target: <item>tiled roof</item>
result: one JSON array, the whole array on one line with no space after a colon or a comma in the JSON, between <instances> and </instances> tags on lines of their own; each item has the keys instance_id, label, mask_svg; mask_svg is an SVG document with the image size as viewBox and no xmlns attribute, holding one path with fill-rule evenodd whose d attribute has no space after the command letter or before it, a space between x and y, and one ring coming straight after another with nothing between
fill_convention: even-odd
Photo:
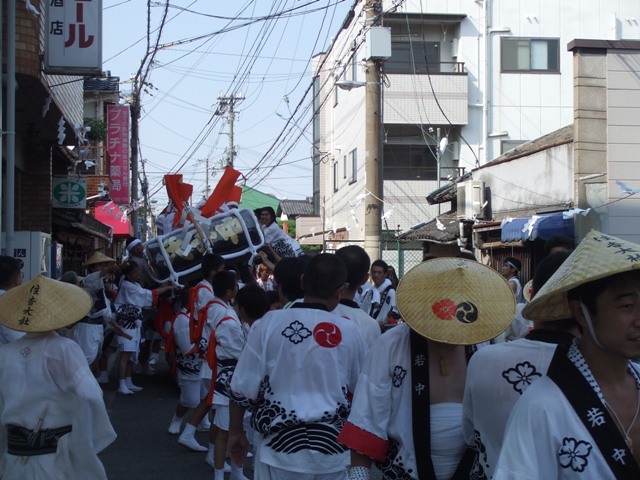
<instances>
[{"instance_id":1,"label":"tiled roof","mask_svg":"<svg viewBox=\"0 0 640 480\"><path fill-rule=\"evenodd\" d=\"M296 217L302 215L313 215L313 203L306 200L282 200L280 203L279 213L284 213L290 217Z\"/></svg>"},{"instance_id":2,"label":"tiled roof","mask_svg":"<svg viewBox=\"0 0 640 480\"><path fill-rule=\"evenodd\" d=\"M451 244L456 242L460 234L459 227L459 223L456 211L449 211L419 227L403 233L397 237L400 242L413 241L427 241L440 244ZM438 228L438 222L440 225Z\"/></svg>"},{"instance_id":3,"label":"tiled roof","mask_svg":"<svg viewBox=\"0 0 640 480\"><path fill-rule=\"evenodd\" d=\"M100 78L94 77L84 79L84 91L94 91L115 92L119 92L119 86L120 78L118 77L113 76Z\"/></svg>"}]
</instances>

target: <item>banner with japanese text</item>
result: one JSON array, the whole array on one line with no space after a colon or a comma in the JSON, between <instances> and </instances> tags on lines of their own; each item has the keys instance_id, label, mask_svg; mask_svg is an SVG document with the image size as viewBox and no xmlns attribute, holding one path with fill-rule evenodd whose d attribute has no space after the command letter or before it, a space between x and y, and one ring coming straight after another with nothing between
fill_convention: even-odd
<instances>
[{"instance_id":1,"label":"banner with japanese text","mask_svg":"<svg viewBox=\"0 0 640 480\"><path fill-rule=\"evenodd\" d=\"M45 57L44 72L49 73L77 75L101 75L102 71L102 0L45 0Z\"/></svg>"},{"instance_id":2,"label":"banner with japanese text","mask_svg":"<svg viewBox=\"0 0 640 480\"><path fill-rule=\"evenodd\" d=\"M129 129L130 119L129 106L111 105L107 105L107 144L106 148L109 162L109 167L111 183L110 194L111 199L117 204L130 204L130 133Z\"/></svg>"}]
</instances>

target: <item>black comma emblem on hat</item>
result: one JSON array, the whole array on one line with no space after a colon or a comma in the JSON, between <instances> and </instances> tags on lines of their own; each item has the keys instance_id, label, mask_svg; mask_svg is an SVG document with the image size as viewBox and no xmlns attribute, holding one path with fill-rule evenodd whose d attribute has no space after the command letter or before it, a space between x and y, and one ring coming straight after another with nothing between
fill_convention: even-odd
<instances>
[{"instance_id":1,"label":"black comma emblem on hat","mask_svg":"<svg viewBox=\"0 0 640 480\"><path fill-rule=\"evenodd\" d=\"M463 302L456 305L456 317L460 322L465 323L471 323L475 322L478 318L478 308L473 303L469 302Z\"/></svg>"}]
</instances>

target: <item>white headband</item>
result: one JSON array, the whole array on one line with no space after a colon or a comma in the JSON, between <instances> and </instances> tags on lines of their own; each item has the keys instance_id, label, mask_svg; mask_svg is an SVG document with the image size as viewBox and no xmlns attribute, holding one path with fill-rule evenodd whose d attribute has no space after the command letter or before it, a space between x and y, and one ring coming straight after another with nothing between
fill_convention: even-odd
<instances>
[{"instance_id":1,"label":"white headband","mask_svg":"<svg viewBox=\"0 0 640 480\"><path fill-rule=\"evenodd\" d=\"M142 243L140 239L135 239L126 247L129 252L130 252L138 245Z\"/></svg>"},{"instance_id":2,"label":"white headband","mask_svg":"<svg viewBox=\"0 0 640 480\"><path fill-rule=\"evenodd\" d=\"M506 265L507 264L513 268L518 272L520 271L514 264L509 261L505 261Z\"/></svg>"}]
</instances>

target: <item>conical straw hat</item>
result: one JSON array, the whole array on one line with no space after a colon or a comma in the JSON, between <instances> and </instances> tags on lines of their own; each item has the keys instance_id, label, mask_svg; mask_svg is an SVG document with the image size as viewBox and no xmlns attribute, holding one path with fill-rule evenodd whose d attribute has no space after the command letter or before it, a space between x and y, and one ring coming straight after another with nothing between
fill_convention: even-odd
<instances>
[{"instance_id":1,"label":"conical straw hat","mask_svg":"<svg viewBox=\"0 0 640 480\"><path fill-rule=\"evenodd\" d=\"M0 324L14 330L26 332L43 332L55 330L77 322L89 312L93 303L90 295L81 288L71 284L58 281L40 275L27 282L9 290L5 294L0 296Z\"/></svg>"},{"instance_id":2,"label":"conical straw hat","mask_svg":"<svg viewBox=\"0 0 640 480\"><path fill-rule=\"evenodd\" d=\"M424 337L439 342L460 345L469 345L483 342L495 337L504 331L514 319L515 305L515 298L511 289L505 279L493 269L472 260L457 258L437 258L423 262L409 271L401 280L397 289L397 306L401 315L411 328Z\"/></svg>"},{"instance_id":3,"label":"conical straw hat","mask_svg":"<svg viewBox=\"0 0 640 480\"><path fill-rule=\"evenodd\" d=\"M116 262L113 258L109 257L102 253L97 251L92 254L92 256L83 264L82 268L85 268L91 265L102 263L114 263Z\"/></svg>"},{"instance_id":4,"label":"conical straw hat","mask_svg":"<svg viewBox=\"0 0 640 480\"><path fill-rule=\"evenodd\" d=\"M523 316L530 320L537 321L549 321L565 319L571 317L567 295L568 291L583 284L617 274L640 268L640 245L592 230L584 238L577 247L548 281L544 285L529 304L523 309Z\"/></svg>"}]
</instances>

